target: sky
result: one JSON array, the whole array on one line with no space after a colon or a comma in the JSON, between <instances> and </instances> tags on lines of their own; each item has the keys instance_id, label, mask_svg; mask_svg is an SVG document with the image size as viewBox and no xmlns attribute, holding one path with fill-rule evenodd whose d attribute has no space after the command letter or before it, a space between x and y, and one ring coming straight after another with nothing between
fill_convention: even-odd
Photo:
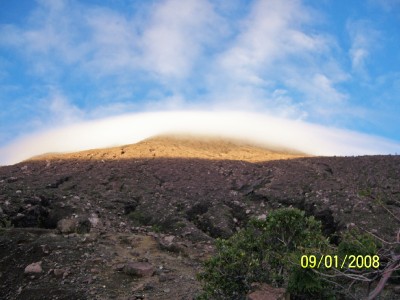
<instances>
[{"instance_id":1,"label":"sky","mask_svg":"<svg viewBox=\"0 0 400 300\"><path fill-rule=\"evenodd\" d=\"M72 151L118 144L128 144L164 131L195 131L202 128L209 133L246 136L264 143L272 142L322 155L348 155L400 153L400 20L400 0L333 1L281 0L184 0L111 0L107 1L85 0L1 0L0 5L0 165L14 163L40 153L56 151Z\"/></svg>"}]
</instances>

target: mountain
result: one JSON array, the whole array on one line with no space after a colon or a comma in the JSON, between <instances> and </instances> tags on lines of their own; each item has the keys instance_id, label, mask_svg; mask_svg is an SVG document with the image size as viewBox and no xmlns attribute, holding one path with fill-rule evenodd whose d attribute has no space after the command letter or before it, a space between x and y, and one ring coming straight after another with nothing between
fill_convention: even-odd
<instances>
[{"instance_id":1,"label":"mountain","mask_svg":"<svg viewBox=\"0 0 400 300\"><path fill-rule=\"evenodd\" d=\"M292 150L268 149L242 142L219 139L163 136L147 140L133 145L65 154L47 154L13 165L0 168L0 282L0 299L191 299L201 288L195 277L205 259L213 254L215 237L227 238L244 226L251 217L263 217L276 208L291 206L299 208L322 221L324 233L334 241L336 233L355 224L390 241L395 237L399 226L400 206L400 156L311 157Z\"/></svg>"},{"instance_id":2,"label":"mountain","mask_svg":"<svg viewBox=\"0 0 400 300\"><path fill-rule=\"evenodd\" d=\"M285 149L275 146L259 146L249 142L238 140L229 140L215 137L179 135L167 135L154 137L140 142L136 144L104 149L98 149L78 152L74 153L58 154L51 153L38 156L31 159L32 160L61 159L95 159L106 160L142 158L190 158L216 160L230 160L254 162L304 157L309 155L291 149Z\"/></svg>"}]
</instances>

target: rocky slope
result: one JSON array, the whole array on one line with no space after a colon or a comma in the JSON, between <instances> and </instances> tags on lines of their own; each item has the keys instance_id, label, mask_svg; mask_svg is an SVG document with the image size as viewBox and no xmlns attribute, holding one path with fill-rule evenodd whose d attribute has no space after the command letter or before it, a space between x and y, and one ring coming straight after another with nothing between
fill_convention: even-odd
<instances>
[{"instance_id":1,"label":"rocky slope","mask_svg":"<svg viewBox=\"0 0 400 300\"><path fill-rule=\"evenodd\" d=\"M163 137L130 146L88 151L65 155L47 155L14 165L0 168L0 228L0 282L0 298L9 299L192 299L200 288L194 277L201 267L201 262L213 252L213 240L217 237L228 237L245 224L250 217L264 217L270 210L285 206L299 207L323 221L325 233L335 239L336 232L353 223L392 241L399 227L400 205L400 156L328 157L301 157L300 153L269 151L258 147L230 142L210 140L175 139Z\"/></svg>"}]
</instances>

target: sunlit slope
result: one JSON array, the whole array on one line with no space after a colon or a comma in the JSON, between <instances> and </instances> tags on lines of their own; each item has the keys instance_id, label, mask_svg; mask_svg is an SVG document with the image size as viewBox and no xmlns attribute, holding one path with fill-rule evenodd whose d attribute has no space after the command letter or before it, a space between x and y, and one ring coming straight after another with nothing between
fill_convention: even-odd
<instances>
[{"instance_id":1,"label":"sunlit slope","mask_svg":"<svg viewBox=\"0 0 400 300\"><path fill-rule=\"evenodd\" d=\"M225 139L205 137L181 136L160 136L147 139L135 144L103 149L96 149L72 153L58 154L47 154L34 157L29 160L58 159L90 159L105 160L120 159L143 158L194 158L216 160L239 160L253 162L286 159L309 156L309 155L293 150L273 148L272 146L267 148L262 147L241 141Z\"/></svg>"}]
</instances>

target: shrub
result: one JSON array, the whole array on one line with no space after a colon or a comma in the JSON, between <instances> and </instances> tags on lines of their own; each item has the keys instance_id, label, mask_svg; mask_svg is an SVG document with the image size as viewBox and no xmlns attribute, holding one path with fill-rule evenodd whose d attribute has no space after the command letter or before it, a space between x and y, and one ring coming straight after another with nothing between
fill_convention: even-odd
<instances>
[{"instance_id":1,"label":"shrub","mask_svg":"<svg viewBox=\"0 0 400 300\"><path fill-rule=\"evenodd\" d=\"M379 245L371 235L364 233L360 232L360 230L356 228L352 228L342 233L342 239L338 247L338 253L342 258L346 255L360 255L364 256L369 255L374 255L377 253Z\"/></svg>"},{"instance_id":2,"label":"shrub","mask_svg":"<svg viewBox=\"0 0 400 300\"><path fill-rule=\"evenodd\" d=\"M264 282L279 287L286 287L291 294L298 297L327 298L325 291L329 290L321 279L319 275L308 269L303 269L299 266L301 255L307 253L315 255L328 252L328 241L322 234L320 222L311 217L306 217L304 212L293 208L285 208L271 212L265 220L251 220L246 228L240 231L227 240L218 240L216 245L217 251L216 255L204 263L205 270L197 276L203 282L203 293L198 299L243 299L248 292L252 282Z\"/></svg>"}]
</instances>

